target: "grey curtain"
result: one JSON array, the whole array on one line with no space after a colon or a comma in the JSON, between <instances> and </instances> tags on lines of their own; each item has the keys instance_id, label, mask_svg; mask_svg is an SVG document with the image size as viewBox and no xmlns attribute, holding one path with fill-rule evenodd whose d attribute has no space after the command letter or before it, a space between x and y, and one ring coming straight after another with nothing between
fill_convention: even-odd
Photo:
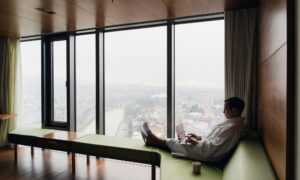
<instances>
[{"instance_id":1,"label":"grey curtain","mask_svg":"<svg viewBox=\"0 0 300 180\"><path fill-rule=\"evenodd\" d=\"M17 68L19 53L19 39L14 39L0 38L0 114L7 114L16 113L16 88ZM6 120L2 120L0 123L0 147L8 144L7 137L7 133L11 131L15 128L15 122L13 118Z\"/></svg>"},{"instance_id":2,"label":"grey curtain","mask_svg":"<svg viewBox=\"0 0 300 180\"><path fill-rule=\"evenodd\" d=\"M225 12L225 81L225 98L236 96L244 99L246 106L243 115L245 118L245 123L248 128L256 128L257 117L256 98L257 90L256 86L257 76L257 13L256 9L252 9L248 10L244 10Z\"/></svg>"}]
</instances>

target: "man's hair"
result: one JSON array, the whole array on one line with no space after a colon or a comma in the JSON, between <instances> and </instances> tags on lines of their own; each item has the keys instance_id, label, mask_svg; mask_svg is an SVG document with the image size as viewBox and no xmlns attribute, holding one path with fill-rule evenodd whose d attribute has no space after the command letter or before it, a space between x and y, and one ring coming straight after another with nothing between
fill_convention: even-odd
<instances>
[{"instance_id":1,"label":"man's hair","mask_svg":"<svg viewBox=\"0 0 300 180\"><path fill-rule=\"evenodd\" d=\"M240 113L240 115L243 111L245 106L245 102L241 99L238 97L231 97L224 100L224 102L228 105L229 109L236 108Z\"/></svg>"}]
</instances>

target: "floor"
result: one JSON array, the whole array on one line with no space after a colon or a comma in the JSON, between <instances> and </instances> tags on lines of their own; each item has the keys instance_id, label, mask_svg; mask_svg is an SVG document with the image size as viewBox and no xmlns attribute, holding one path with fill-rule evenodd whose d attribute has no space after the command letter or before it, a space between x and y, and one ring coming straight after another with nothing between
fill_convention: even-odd
<instances>
[{"instance_id":1,"label":"floor","mask_svg":"<svg viewBox=\"0 0 300 180\"><path fill-rule=\"evenodd\" d=\"M0 180L17 179L27 180L40 179L89 179L112 180L151 180L151 167L148 165L128 162L110 159L99 158L98 161L95 157L91 157L89 167L86 163L86 156L78 154L76 156L76 173L72 175L71 168L71 156L64 152L49 150L42 150L39 148L35 148L33 157L31 154L30 147L24 146L19 146L18 151L18 161L16 165L14 162L14 153L12 148L4 148L0 149ZM159 180L159 170L157 167L156 174Z\"/></svg>"}]
</instances>

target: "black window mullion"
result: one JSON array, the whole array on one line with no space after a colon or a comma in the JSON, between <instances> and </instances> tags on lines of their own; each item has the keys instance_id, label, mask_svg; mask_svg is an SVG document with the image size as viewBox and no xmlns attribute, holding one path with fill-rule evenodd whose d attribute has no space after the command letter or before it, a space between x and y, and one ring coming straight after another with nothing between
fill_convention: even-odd
<instances>
[{"instance_id":1,"label":"black window mullion","mask_svg":"<svg viewBox=\"0 0 300 180\"><path fill-rule=\"evenodd\" d=\"M52 102L51 97L52 97L51 93L52 81L52 62L51 57L52 51L51 42L49 38L47 37L43 37L42 40L42 79L42 128L44 128L50 125L52 120L53 112L51 106Z\"/></svg>"},{"instance_id":2,"label":"black window mullion","mask_svg":"<svg viewBox=\"0 0 300 180\"><path fill-rule=\"evenodd\" d=\"M45 68L49 69L48 70L49 81L50 80L48 83L49 85L49 89L47 89L49 97L48 96L49 100L47 107L48 105L50 110L49 122L46 124L49 126L53 126L54 120L54 66L53 49L53 42L50 37L49 40L49 52L48 56L49 66Z\"/></svg>"},{"instance_id":3,"label":"black window mullion","mask_svg":"<svg viewBox=\"0 0 300 180\"><path fill-rule=\"evenodd\" d=\"M71 34L71 35L68 36L67 43L67 91L67 116L68 126L68 130L72 131L76 131L76 70L75 51L75 36Z\"/></svg>"},{"instance_id":4,"label":"black window mullion","mask_svg":"<svg viewBox=\"0 0 300 180\"><path fill-rule=\"evenodd\" d=\"M175 58L174 54L175 42L175 29L174 24L172 20L169 20L167 26L167 137L170 138L174 138L175 134L175 130L174 132L175 126Z\"/></svg>"},{"instance_id":5,"label":"black window mullion","mask_svg":"<svg viewBox=\"0 0 300 180\"><path fill-rule=\"evenodd\" d=\"M104 85L105 85L104 80L104 32L99 30L96 33L96 134L105 134L105 108Z\"/></svg>"}]
</instances>

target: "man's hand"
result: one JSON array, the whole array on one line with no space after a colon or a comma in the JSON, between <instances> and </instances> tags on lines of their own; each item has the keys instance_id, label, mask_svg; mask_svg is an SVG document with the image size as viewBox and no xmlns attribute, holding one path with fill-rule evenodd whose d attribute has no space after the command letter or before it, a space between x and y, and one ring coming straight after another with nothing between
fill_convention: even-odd
<instances>
[{"instance_id":1,"label":"man's hand","mask_svg":"<svg viewBox=\"0 0 300 180\"><path fill-rule=\"evenodd\" d=\"M188 137L187 135L186 143L191 143L193 145L199 144L198 143L197 139L193 138L195 137Z\"/></svg>"},{"instance_id":2,"label":"man's hand","mask_svg":"<svg viewBox=\"0 0 300 180\"><path fill-rule=\"evenodd\" d=\"M190 133L185 136L189 138L190 137L196 139L198 141L202 139L201 136L199 136L193 133Z\"/></svg>"}]
</instances>

